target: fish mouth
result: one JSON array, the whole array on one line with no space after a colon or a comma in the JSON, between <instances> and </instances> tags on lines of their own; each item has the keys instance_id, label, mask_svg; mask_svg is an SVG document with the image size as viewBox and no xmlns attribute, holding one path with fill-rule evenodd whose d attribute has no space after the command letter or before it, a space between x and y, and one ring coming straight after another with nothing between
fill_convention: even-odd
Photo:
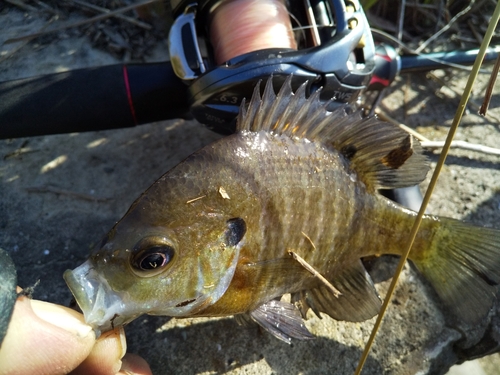
<instances>
[{"instance_id":1,"label":"fish mouth","mask_svg":"<svg viewBox=\"0 0 500 375\"><path fill-rule=\"evenodd\" d=\"M125 296L115 291L109 286L108 282L99 275L88 259L86 262L73 270L66 270L63 276L70 290L74 296L84 315L85 321L94 328L97 336L104 332L125 324L136 318L140 314L130 315L130 313L124 314L126 307L124 302Z\"/></svg>"}]
</instances>

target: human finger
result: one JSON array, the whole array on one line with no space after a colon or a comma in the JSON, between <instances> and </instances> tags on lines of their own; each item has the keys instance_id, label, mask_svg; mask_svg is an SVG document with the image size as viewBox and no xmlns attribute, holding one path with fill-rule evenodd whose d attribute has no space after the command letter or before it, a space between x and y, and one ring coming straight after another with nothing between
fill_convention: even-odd
<instances>
[{"instance_id":1,"label":"human finger","mask_svg":"<svg viewBox=\"0 0 500 375\"><path fill-rule=\"evenodd\" d=\"M99 337L91 351L87 357L70 375L82 375L86 374L101 375L114 375L118 373L122 365L121 358L125 355L127 347L126 343L125 334L123 328L119 327L111 331L105 332Z\"/></svg>"},{"instance_id":2,"label":"human finger","mask_svg":"<svg viewBox=\"0 0 500 375\"><path fill-rule=\"evenodd\" d=\"M82 375L86 374L101 375L152 375L151 371L146 361L137 355L131 354L125 354L127 348L124 329L120 327L111 331L105 332L100 336L89 355L70 375Z\"/></svg>"},{"instance_id":3,"label":"human finger","mask_svg":"<svg viewBox=\"0 0 500 375\"><path fill-rule=\"evenodd\" d=\"M118 375L152 375L152 371L146 361L141 357L135 354L127 353L122 359L122 366Z\"/></svg>"},{"instance_id":4,"label":"human finger","mask_svg":"<svg viewBox=\"0 0 500 375\"><path fill-rule=\"evenodd\" d=\"M49 375L67 373L76 367L88 356L95 342L95 335L91 327L84 323L82 315L68 308L50 303L36 300L32 300L25 296L21 296L17 299L9 326L0 351L0 374L32 374Z\"/></svg>"}]
</instances>

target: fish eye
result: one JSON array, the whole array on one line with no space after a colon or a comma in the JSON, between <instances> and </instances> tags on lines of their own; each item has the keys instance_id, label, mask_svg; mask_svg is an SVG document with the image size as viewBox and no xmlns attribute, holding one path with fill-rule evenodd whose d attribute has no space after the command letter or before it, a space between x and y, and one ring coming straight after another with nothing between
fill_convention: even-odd
<instances>
[{"instance_id":1,"label":"fish eye","mask_svg":"<svg viewBox=\"0 0 500 375\"><path fill-rule=\"evenodd\" d=\"M168 246L159 247L161 246L156 246L146 250L138 260L137 263L138 267L142 270L151 270L159 268L164 266L169 263L171 258L173 254L173 249Z\"/></svg>"},{"instance_id":2,"label":"fish eye","mask_svg":"<svg viewBox=\"0 0 500 375\"><path fill-rule=\"evenodd\" d=\"M131 265L135 273L140 276L152 276L164 271L166 266L170 264L174 257L175 253L174 247L163 237L152 236L140 240L135 246L132 252Z\"/></svg>"}]
</instances>

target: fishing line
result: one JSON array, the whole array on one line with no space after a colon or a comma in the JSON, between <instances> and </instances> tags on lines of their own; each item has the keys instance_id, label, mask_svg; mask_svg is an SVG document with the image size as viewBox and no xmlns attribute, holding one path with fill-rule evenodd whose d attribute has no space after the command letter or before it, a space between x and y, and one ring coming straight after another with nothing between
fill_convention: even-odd
<instances>
[{"instance_id":1,"label":"fishing line","mask_svg":"<svg viewBox=\"0 0 500 375\"><path fill-rule=\"evenodd\" d=\"M376 321L357 367L355 371L355 375L360 375L369 353L391 298L394 292L396 284L405 264L416 236L429 201L434 189L450 148L457 129L462 117L471 93L473 85L479 72L481 64L483 60L497 24L500 17L500 2L497 2L496 6L474 64L449 131L444 146L428 187L421 206L411 231L406 250L400 260L396 271Z\"/></svg>"},{"instance_id":2,"label":"fishing line","mask_svg":"<svg viewBox=\"0 0 500 375\"><path fill-rule=\"evenodd\" d=\"M223 2L212 12L210 23L210 38L217 64L221 64L237 56L260 49L277 48L298 49L294 36L288 11L284 3L280 0L235 0Z\"/></svg>"}]
</instances>

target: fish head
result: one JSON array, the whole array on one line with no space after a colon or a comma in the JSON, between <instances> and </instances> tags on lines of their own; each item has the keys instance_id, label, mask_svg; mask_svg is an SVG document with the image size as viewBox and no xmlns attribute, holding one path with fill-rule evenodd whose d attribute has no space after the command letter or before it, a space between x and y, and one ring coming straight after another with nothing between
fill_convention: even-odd
<instances>
[{"instance_id":1,"label":"fish head","mask_svg":"<svg viewBox=\"0 0 500 375\"><path fill-rule=\"evenodd\" d=\"M183 168L178 168L160 179L143 194L93 251L87 261L75 269L65 271L64 278L83 312L87 323L93 326L96 332L103 332L125 324L144 314L178 317L188 317L216 302L228 288L235 271L240 250L245 242L246 220L239 214L244 194L235 184L230 190L231 198L226 191L221 195L220 187L210 181L218 179L213 172L206 171L207 176L197 175L194 181L189 174L181 173Z\"/></svg>"}]
</instances>

